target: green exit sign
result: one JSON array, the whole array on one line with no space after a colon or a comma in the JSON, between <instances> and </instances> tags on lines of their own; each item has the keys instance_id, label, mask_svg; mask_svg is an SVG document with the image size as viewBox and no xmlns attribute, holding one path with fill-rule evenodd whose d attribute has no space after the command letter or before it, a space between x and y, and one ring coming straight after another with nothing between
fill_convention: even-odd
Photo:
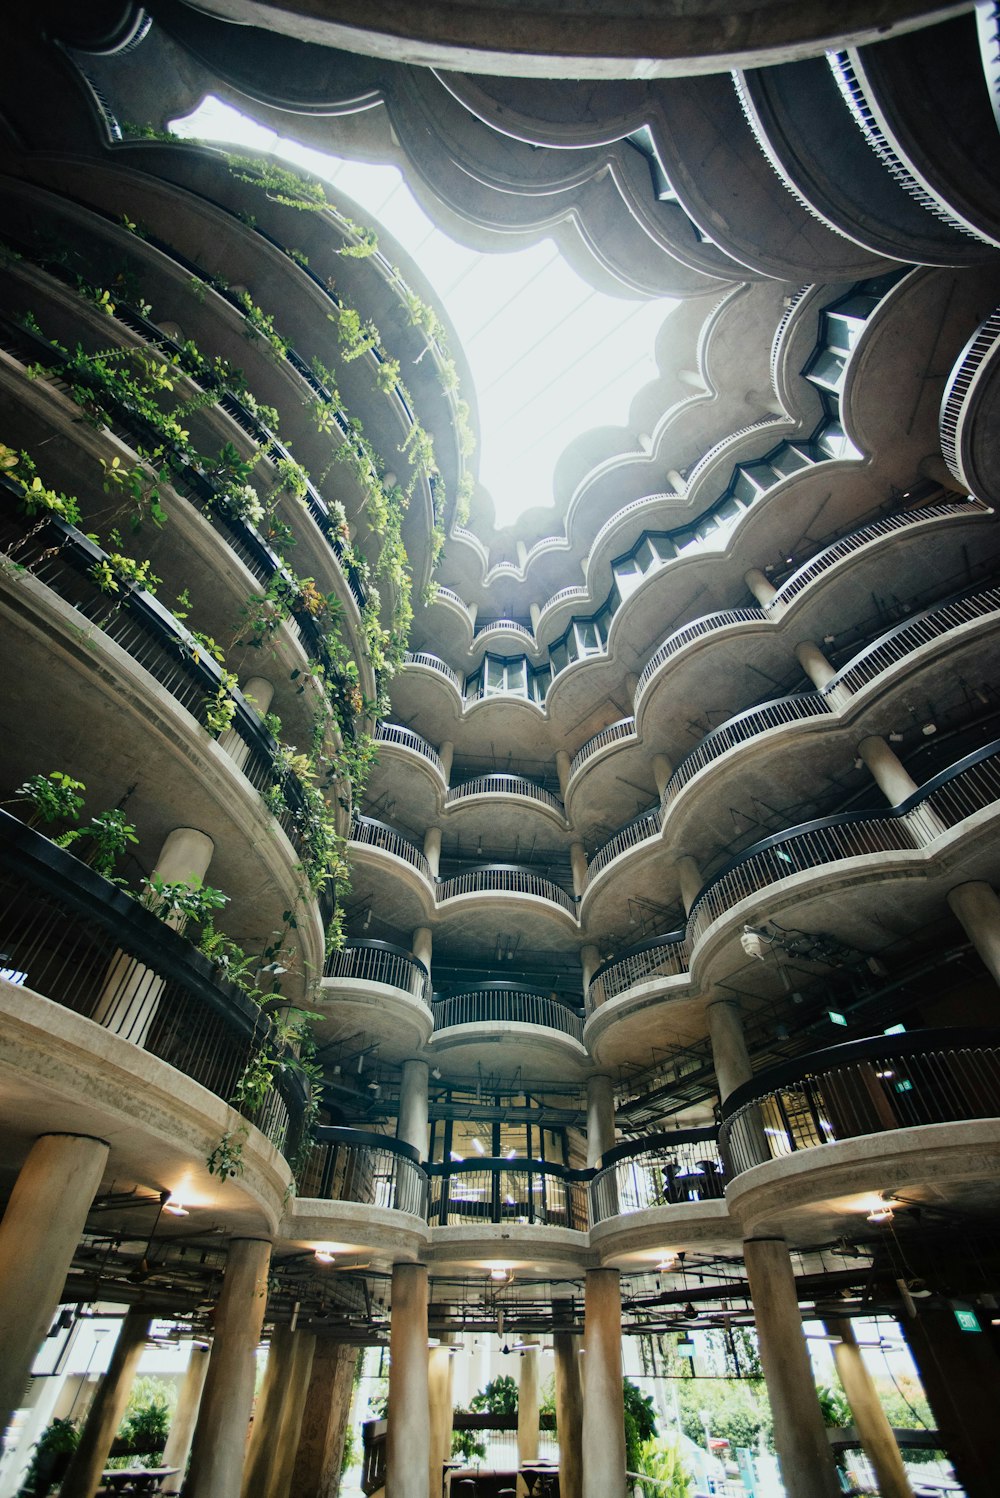
<instances>
[{"instance_id":1,"label":"green exit sign","mask_svg":"<svg viewBox=\"0 0 1000 1498\"><path fill-rule=\"evenodd\" d=\"M954 1312L956 1320L960 1329L965 1332L980 1332L981 1328L975 1312L969 1309L960 1309L956 1308Z\"/></svg>"}]
</instances>

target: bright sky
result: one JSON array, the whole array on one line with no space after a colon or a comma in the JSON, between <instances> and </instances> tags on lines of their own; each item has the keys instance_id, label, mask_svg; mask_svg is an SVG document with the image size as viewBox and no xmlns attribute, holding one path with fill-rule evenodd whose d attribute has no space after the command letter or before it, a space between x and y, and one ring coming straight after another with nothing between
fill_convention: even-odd
<instances>
[{"instance_id":1,"label":"bright sky","mask_svg":"<svg viewBox=\"0 0 1000 1498\"><path fill-rule=\"evenodd\" d=\"M531 248L487 255L457 245L424 214L396 167L348 161L298 144L251 120L210 95L193 114L170 125L174 133L275 153L333 184L400 241L423 271L458 332L473 375L480 420L479 477L494 498L498 524L508 524L530 505L553 505L552 476L557 458L573 438L598 425L627 426L630 400L658 372L653 354L656 335L676 300L665 298L642 301L621 300L594 290L566 263L555 243L547 238Z\"/></svg>"}]
</instances>

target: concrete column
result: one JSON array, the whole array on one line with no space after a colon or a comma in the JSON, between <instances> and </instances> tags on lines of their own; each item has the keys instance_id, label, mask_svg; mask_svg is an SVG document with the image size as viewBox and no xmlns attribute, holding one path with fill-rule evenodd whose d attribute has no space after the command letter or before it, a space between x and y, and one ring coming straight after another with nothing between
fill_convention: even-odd
<instances>
[{"instance_id":1,"label":"concrete column","mask_svg":"<svg viewBox=\"0 0 1000 1498\"><path fill-rule=\"evenodd\" d=\"M751 568L743 575L748 588L759 605L766 609L778 593L773 584L759 568ZM780 613L779 609L771 612Z\"/></svg>"},{"instance_id":2,"label":"concrete column","mask_svg":"<svg viewBox=\"0 0 1000 1498\"><path fill-rule=\"evenodd\" d=\"M112 1444L122 1420L140 1360L145 1349L152 1317L148 1311L130 1309L122 1321L108 1368L102 1379L88 1414L80 1439L60 1488L60 1498L90 1498L100 1484L101 1474L106 1466Z\"/></svg>"},{"instance_id":3,"label":"concrete column","mask_svg":"<svg viewBox=\"0 0 1000 1498\"><path fill-rule=\"evenodd\" d=\"M387 1420L387 1492L393 1498L430 1498L428 1485L430 1456L427 1347L428 1329L428 1270L424 1264L398 1263L393 1266L391 1296L389 1396Z\"/></svg>"},{"instance_id":4,"label":"concrete column","mask_svg":"<svg viewBox=\"0 0 1000 1498\"><path fill-rule=\"evenodd\" d=\"M12 1412L19 1407L38 1348L53 1319L68 1272L108 1158L109 1146L105 1141L83 1135L49 1134L36 1139L19 1173L0 1226L0 1380L0 1434L6 1428Z\"/></svg>"},{"instance_id":5,"label":"concrete column","mask_svg":"<svg viewBox=\"0 0 1000 1498\"><path fill-rule=\"evenodd\" d=\"M555 761L560 789L560 795L564 802L566 795L570 774L571 758L566 750L558 749L555 755Z\"/></svg>"},{"instance_id":6,"label":"concrete column","mask_svg":"<svg viewBox=\"0 0 1000 1498\"><path fill-rule=\"evenodd\" d=\"M574 892L577 896L582 896L587 882L588 865L585 851L583 845L575 841L570 848L570 855L573 878Z\"/></svg>"},{"instance_id":7,"label":"concrete column","mask_svg":"<svg viewBox=\"0 0 1000 1498\"><path fill-rule=\"evenodd\" d=\"M952 1308L927 1309L921 1301L918 1316L900 1322L916 1365L944 1447L967 1498L995 1498L1000 1460L1000 1422L996 1419L1000 1403L1000 1361L989 1333L965 1333L958 1327Z\"/></svg>"},{"instance_id":8,"label":"concrete column","mask_svg":"<svg viewBox=\"0 0 1000 1498\"><path fill-rule=\"evenodd\" d=\"M189 1360L170 1427L162 1459L163 1465L180 1468L182 1484L192 1443L201 1399L211 1354L211 1346L191 1342Z\"/></svg>"},{"instance_id":9,"label":"concrete column","mask_svg":"<svg viewBox=\"0 0 1000 1498\"><path fill-rule=\"evenodd\" d=\"M701 872L694 858L689 855L682 855L675 861L679 880L681 898L685 909L685 913L689 915L703 884Z\"/></svg>"},{"instance_id":10,"label":"concrete column","mask_svg":"<svg viewBox=\"0 0 1000 1498\"><path fill-rule=\"evenodd\" d=\"M891 806L895 806L904 801L919 789L888 742L883 737L872 735L861 741L857 751ZM912 827L919 837L928 842L946 830L945 825L930 806L920 806L909 814Z\"/></svg>"},{"instance_id":11,"label":"concrete column","mask_svg":"<svg viewBox=\"0 0 1000 1498\"><path fill-rule=\"evenodd\" d=\"M431 1498L440 1498L443 1486L444 1462L450 1459L453 1423L453 1374L454 1360L451 1348L445 1344L428 1350L428 1384L430 1452L429 1473L429 1489Z\"/></svg>"},{"instance_id":12,"label":"concrete column","mask_svg":"<svg viewBox=\"0 0 1000 1498\"><path fill-rule=\"evenodd\" d=\"M829 1319L824 1322L828 1332L841 1340L833 1345L832 1354L843 1389L851 1409L863 1449L876 1475L878 1490L882 1498L913 1498L913 1492L897 1443L856 1339L851 1321L847 1319Z\"/></svg>"},{"instance_id":13,"label":"concrete column","mask_svg":"<svg viewBox=\"0 0 1000 1498\"><path fill-rule=\"evenodd\" d=\"M947 895L948 903L996 983L1000 986L1000 900L990 884L982 881L973 881L955 887Z\"/></svg>"},{"instance_id":14,"label":"concrete column","mask_svg":"<svg viewBox=\"0 0 1000 1498\"><path fill-rule=\"evenodd\" d=\"M433 945L433 937L431 928L425 927L418 927L412 932L411 945L413 954L425 967L430 973Z\"/></svg>"},{"instance_id":15,"label":"concrete column","mask_svg":"<svg viewBox=\"0 0 1000 1498\"><path fill-rule=\"evenodd\" d=\"M244 696L253 700L251 704L261 718L267 713L273 698L274 686L268 679L259 676L249 678L241 689ZM249 759L251 747L234 728L230 728L219 737L218 744L230 757L239 769L243 768Z\"/></svg>"},{"instance_id":16,"label":"concrete column","mask_svg":"<svg viewBox=\"0 0 1000 1498\"><path fill-rule=\"evenodd\" d=\"M466 604L470 625L473 630L474 630L478 615L478 604L473 602Z\"/></svg>"},{"instance_id":17,"label":"concrete column","mask_svg":"<svg viewBox=\"0 0 1000 1498\"><path fill-rule=\"evenodd\" d=\"M276 1440L285 1390L290 1382L295 1335L288 1323L274 1326L271 1336L263 1380L254 1410L249 1444L244 1465L241 1492L243 1498L270 1498L270 1493L276 1446Z\"/></svg>"},{"instance_id":18,"label":"concrete column","mask_svg":"<svg viewBox=\"0 0 1000 1498\"><path fill-rule=\"evenodd\" d=\"M652 767L658 794L662 801L668 783L673 773L673 765L667 756L661 753L653 755Z\"/></svg>"},{"instance_id":19,"label":"concrete column","mask_svg":"<svg viewBox=\"0 0 1000 1498\"><path fill-rule=\"evenodd\" d=\"M295 1498L336 1498L340 1488L340 1473L359 1348L330 1338L318 1337L314 1354L311 1377L304 1404L298 1449L292 1476L291 1491Z\"/></svg>"},{"instance_id":20,"label":"concrete column","mask_svg":"<svg viewBox=\"0 0 1000 1498\"><path fill-rule=\"evenodd\" d=\"M745 1038L742 1018L738 999L720 999L712 1002L707 1009L707 1013L714 1065L721 1102L725 1102L729 1095L752 1077L753 1073Z\"/></svg>"},{"instance_id":21,"label":"concrete column","mask_svg":"<svg viewBox=\"0 0 1000 1498\"><path fill-rule=\"evenodd\" d=\"M145 1044L165 986L165 979L126 953L119 951L112 959L92 1017L98 1023L140 1047ZM172 831L164 841L154 870L165 882L172 883L204 878L214 852L214 843L207 835L193 828L181 827ZM183 929L184 917L170 916L164 922L174 929Z\"/></svg>"},{"instance_id":22,"label":"concrete column","mask_svg":"<svg viewBox=\"0 0 1000 1498\"><path fill-rule=\"evenodd\" d=\"M802 1329L791 1262L784 1238L748 1239L744 1244L744 1257L750 1286L761 1359L774 1422L775 1443L787 1498L837 1498L840 1492L816 1390L809 1356Z\"/></svg>"},{"instance_id":23,"label":"concrete column","mask_svg":"<svg viewBox=\"0 0 1000 1498\"><path fill-rule=\"evenodd\" d=\"M439 872L442 836L441 829L437 827L428 827L425 833L423 851L429 866L431 877L436 878Z\"/></svg>"},{"instance_id":24,"label":"concrete column","mask_svg":"<svg viewBox=\"0 0 1000 1498\"><path fill-rule=\"evenodd\" d=\"M583 1393L580 1371L581 1342L579 1337L564 1331L555 1331L553 1337L555 1364L555 1392L556 1420L559 1448L559 1477L561 1498L582 1498L582 1449Z\"/></svg>"},{"instance_id":25,"label":"concrete column","mask_svg":"<svg viewBox=\"0 0 1000 1498\"><path fill-rule=\"evenodd\" d=\"M537 635L537 631L541 615L541 608L537 603L529 602L529 613L533 632Z\"/></svg>"},{"instance_id":26,"label":"concrete column","mask_svg":"<svg viewBox=\"0 0 1000 1498\"><path fill-rule=\"evenodd\" d=\"M614 1106L614 1089L612 1077L605 1075L597 1075L587 1078L587 1158L588 1168L594 1168L605 1152L614 1147L616 1136Z\"/></svg>"},{"instance_id":27,"label":"concrete column","mask_svg":"<svg viewBox=\"0 0 1000 1498\"><path fill-rule=\"evenodd\" d=\"M293 1350L288 1382L284 1393L276 1435L271 1484L267 1498L298 1498L291 1487L306 1397L309 1386L316 1343L315 1333L297 1329L293 1334Z\"/></svg>"},{"instance_id":28,"label":"concrete column","mask_svg":"<svg viewBox=\"0 0 1000 1498\"><path fill-rule=\"evenodd\" d=\"M516 538L515 544L517 557L519 566L523 570L527 564L528 552L525 542L520 538Z\"/></svg>"},{"instance_id":29,"label":"concrete column","mask_svg":"<svg viewBox=\"0 0 1000 1498\"><path fill-rule=\"evenodd\" d=\"M611 1269L587 1270L585 1289L585 1353L584 1414L582 1436L583 1498L626 1498L626 1465L623 1388L621 1360L621 1308L619 1271Z\"/></svg>"},{"instance_id":30,"label":"concrete column","mask_svg":"<svg viewBox=\"0 0 1000 1498\"><path fill-rule=\"evenodd\" d=\"M252 1408L255 1376L255 1353L260 1337L266 1304L271 1245L264 1239L240 1239L231 1241L221 1295L215 1314L215 1338L194 1438L188 1479L183 1498L237 1498L240 1492L248 1426Z\"/></svg>"},{"instance_id":31,"label":"concrete column","mask_svg":"<svg viewBox=\"0 0 1000 1498\"><path fill-rule=\"evenodd\" d=\"M427 1062L412 1059L403 1062L396 1134L396 1138L413 1146L419 1151L421 1160L426 1160L428 1152L428 1098L429 1066Z\"/></svg>"},{"instance_id":32,"label":"concrete column","mask_svg":"<svg viewBox=\"0 0 1000 1498\"><path fill-rule=\"evenodd\" d=\"M589 993L589 987L595 973L600 966L602 961L601 954L596 946L589 944L582 948L580 953L582 977L582 986L584 1001L588 1003Z\"/></svg>"},{"instance_id":33,"label":"concrete column","mask_svg":"<svg viewBox=\"0 0 1000 1498\"><path fill-rule=\"evenodd\" d=\"M686 481L682 475L678 470L669 467L666 472L666 477L674 492L678 494L683 494L686 490Z\"/></svg>"},{"instance_id":34,"label":"concrete column","mask_svg":"<svg viewBox=\"0 0 1000 1498\"><path fill-rule=\"evenodd\" d=\"M804 641L796 645L795 654L804 671L817 690L822 691L835 676L836 671L823 652L814 642Z\"/></svg>"},{"instance_id":35,"label":"concrete column","mask_svg":"<svg viewBox=\"0 0 1000 1498\"><path fill-rule=\"evenodd\" d=\"M540 1423L539 1412L539 1350L534 1337L524 1337L524 1342L533 1344L522 1349L518 1383L518 1418L517 1437L518 1465L537 1460L539 1453ZM518 1494L527 1494L527 1486L519 1476L517 1486Z\"/></svg>"},{"instance_id":36,"label":"concrete column","mask_svg":"<svg viewBox=\"0 0 1000 1498\"><path fill-rule=\"evenodd\" d=\"M638 689L639 683L639 676L634 672L626 672L624 679L624 688L630 702L634 702L635 695Z\"/></svg>"},{"instance_id":37,"label":"concrete column","mask_svg":"<svg viewBox=\"0 0 1000 1498\"><path fill-rule=\"evenodd\" d=\"M453 741L446 740L440 744L437 751L446 785L449 786L454 754L454 746Z\"/></svg>"}]
</instances>

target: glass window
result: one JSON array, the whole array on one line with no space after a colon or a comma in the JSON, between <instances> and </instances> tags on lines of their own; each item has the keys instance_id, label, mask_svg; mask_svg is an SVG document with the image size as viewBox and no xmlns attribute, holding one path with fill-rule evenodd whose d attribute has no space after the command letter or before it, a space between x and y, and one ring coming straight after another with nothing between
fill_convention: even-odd
<instances>
[{"instance_id":1,"label":"glass window","mask_svg":"<svg viewBox=\"0 0 1000 1498\"><path fill-rule=\"evenodd\" d=\"M642 581L643 570L636 557L626 557L615 563L613 567L613 573L622 597L626 598L632 594Z\"/></svg>"},{"instance_id":2,"label":"glass window","mask_svg":"<svg viewBox=\"0 0 1000 1498\"><path fill-rule=\"evenodd\" d=\"M524 657L509 659L506 663L506 691L523 695L527 695L527 663Z\"/></svg>"},{"instance_id":3,"label":"glass window","mask_svg":"<svg viewBox=\"0 0 1000 1498\"><path fill-rule=\"evenodd\" d=\"M568 664L569 658L565 637L550 647L550 660L553 672L558 673Z\"/></svg>"},{"instance_id":4,"label":"glass window","mask_svg":"<svg viewBox=\"0 0 1000 1498\"><path fill-rule=\"evenodd\" d=\"M574 628L579 654L582 656L600 653L603 644L600 632L596 620L584 620L582 621L574 621Z\"/></svg>"},{"instance_id":5,"label":"glass window","mask_svg":"<svg viewBox=\"0 0 1000 1498\"><path fill-rule=\"evenodd\" d=\"M503 691L505 686L504 671L504 663L502 659L487 656L484 664L485 670L484 695L489 696Z\"/></svg>"}]
</instances>

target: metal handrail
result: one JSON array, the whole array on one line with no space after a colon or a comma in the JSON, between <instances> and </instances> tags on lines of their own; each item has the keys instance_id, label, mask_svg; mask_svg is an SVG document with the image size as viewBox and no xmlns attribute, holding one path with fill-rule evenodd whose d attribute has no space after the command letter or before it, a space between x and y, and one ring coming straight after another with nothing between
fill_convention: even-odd
<instances>
[{"instance_id":1,"label":"metal handrail","mask_svg":"<svg viewBox=\"0 0 1000 1498\"><path fill-rule=\"evenodd\" d=\"M722 1161L718 1151L716 1129L677 1131L620 1147L606 1155L589 1186L591 1225L617 1217L655 1208L686 1204L693 1201L720 1200L724 1194L724 1177Z\"/></svg>"},{"instance_id":2,"label":"metal handrail","mask_svg":"<svg viewBox=\"0 0 1000 1498\"><path fill-rule=\"evenodd\" d=\"M1000 611L1000 588L991 588L977 594L963 596L922 612L902 622L876 639L844 666L823 689L823 694L830 694L838 685L854 692L878 677L881 673L923 646L966 624Z\"/></svg>"},{"instance_id":3,"label":"metal handrail","mask_svg":"<svg viewBox=\"0 0 1000 1498\"><path fill-rule=\"evenodd\" d=\"M274 1035L269 1017L185 938L136 899L6 811L0 810L0 937L8 980L37 992L155 1055L226 1101L231 1101L246 1065ZM274 1092L252 1120L279 1149L293 1146L306 1099L303 1081L292 1070L279 1066L274 1072Z\"/></svg>"},{"instance_id":4,"label":"metal handrail","mask_svg":"<svg viewBox=\"0 0 1000 1498\"><path fill-rule=\"evenodd\" d=\"M423 1168L397 1141L344 1128L322 1128L317 1131L317 1141L299 1175L298 1194L302 1198L348 1202L402 1212L427 1220L427 1178Z\"/></svg>"},{"instance_id":5,"label":"metal handrail","mask_svg":"<svg viewBox=\"0 0 1000 1498\"><path fill-rule=\"evenodd\" d=\"M570 765L569 778L571 779L588 759L605 747L613 743L635 738L635 722L634 717L629 716L607 726L584 743L573 758Z\"/></svg>"},{"instance_id":6,"label":"metal handrail","mask_svg":"<svg viewBox=\"0 0 1000 1498\"><path fill-rule=\"evenodd\" d=\"M415 665L431 669L443 675L453 683L461 695L462 691L461 679L458 673L450 666L438 657L428 652L418 651L414 652L408 651L404 653L404 663L408 665Z\"/></svg>"},{"instance_id":7,"label":"metal handrail","mask_svg":"<svg viewBox=\"0 0 1000 1498\"><path fill-rule=\"evenodd\" d=\"M664 810L678 793L698 772L733 748L771 729L787 723L827 715L830 710L824 694L817 692L806 692L787 696L741 712L712 731L683 758L671 776L663 792L662 805Z\"/></svg>"},{"instance_id":8,"label":"metal handrail","mask_svg":"<svg viewBox=\"0 0 1000 1498\"><path fill-rule=\"evenodd\" d=\"M374 819L362 816L356 818L352 824L350 839L352 844L378 848L407 862L430 880L432 877L427 859L422 851L395 829Z\"/></svg>"},{"instance_id":9,"label":"metal handrail","mask_svg":"<svg viewBox=\"0 0 1000 1498\"><path fill-rule=\"evenodd\" d=\"M392 944L376 941L352 940L326 958L324 977L329 980L347 980L382 984L397 989L422 1002L429 1008L431 1001L431 981L426 966L411 953Z\"/></svg>"},{"instance_id":10,"label":"metal handrail","mask_svg":"<svg viewBox=\"0 0 1000 1498\"><path fill-rule=\"evenodd\" d=\"M629 849L654 837L660 832L662 824L661 810L659 804L634 819L616 834L595 853L587 865L586 888L590 885L604 869L617 857Z\"/></svg>"},{"instance_id":11,"label":"metal handrail","mask_svg":"<svg viewBox=\"0 0 1000 1498\"><path fill-rule=\"evenodd\" d=\"M538 897L555 904L577 920L576 901L559 886L518 866L494 864L481 867L443 881L437 888L438 903L454 897L475 892L499 892Z\"/></svg>"},{"instance_id":12,"label":"metal handrail","mask_svg":"<svg viewBox=\"0 0 1000 1498\"><path fill-rule=\"evenodd\" d=\"M1000 801L1000 739L969 755L936 776L905 801L883 813L853 812L815 820L762 840L732 859L699 893L689 914L688 935L693 947L713 920L744 898L794 874L848 858L886 852L908 852L929 846L940 833ZM925 814L928 810L935 816L929 820Z\"/></svg>"},{"instance_id":13,"label":"metal handrail","mask_svg":"<svg viewBox=\"0 0 1000 1498\"><path fill-rule=\"evenodd\" d=\"M537 991L511 984L497 985L478 985L475 990L454 994L433 1004L435 1034L457 1025L498 1023L530 1024L562 1032L582 1043L583 1020L563 1003Z\"/></svg>"},{"instance_id":14,"label":"metal handrail","mask_svg":"<svg viewBox=\"0 0 1000 1498\"><path fill-rule=\"evenodd\" d=\"M803 300L813 288L813 283L807 283L799 288L790 298L777 327L772 343L770 358L770 374L772 387L777 390L778 364L785 334L791 321Z\"/></svg>"},{"instance_id":15,"label":"metal handrail","mask_svg":"<svg viewBox=\"0 0 1000 1498\"><path fill-rule=\"evenodd\" d=\"M945 1029L876 1037L824 1050L759 1074L732 1094L724 1103L720 1142L729 1177L799 1151L902 1128L1000 1117L1000 1030Z\"/></svg>"},{"instance_id":16,"label":"metal handrail","mask_svg":"<svg viewBox=\"0 0 1000 1498\"><path fill-rule=\"evenodd\" d=\"M413 730L400 725L379 721L376 725L374 738L376 742L397 745L411 750L430 762L446 780L442 762L436 750L423 738Z\"/></svg>"},{"instance_id":17,"label":"metal handrail","mask_svg":"<svg viewBox=\"0 0 1000 1498\"><path fill-rule=\"evenodd\" d=\"M788 426L788 418L771 415L758 419L722 437L708 449L689 472L686 482L686 492L690 493L707 468L721 455L743 438L761 430ZM761 461L759 458L742 461ZM699 519L707 518L703 514Z\"/></svg>"},{"instance_id":18,"label":"metal handrail","mask_svg":"<svg viewBox=\"0 0 1000 1498\"><path fill-rule=\"evenodd\" d=\"M556 1163L533 1159L480 1156L471 1159L430 1164L427 1168L430 1189L429 1224L445 1226L450 1222L521 1223L528 1225L565 1227L584 1232L588 1226L586 1183L592 1172L572 1170Z\"/></svg>"},{"instance_id":19,"label":"metal handrail","mask_svg":"<svg viewBox=\"0 0 1000 1498\"><path fill-rule=\"evenodd\" d=\"M465 798L479 795L500 793L525 797L548 807L562 816L566 815L562 802L549 791L520 776L503 773L489 773L450 788L446 796L446 805L451 805Z\"/></svg>"},{"instance_id":20,"label":"metal handrail","mask_svg":"<svg viewBox=\"0 0 1000 1498\"><path fill-rule=\"evenodd\" d=\"M766 621L764 610L758 607L717 611L701 617L678 629L664 640L647 663L640 675L634 698L636 707L653 674L671 657L692 641L732 625L743 623L757 623Z\"/></svg>"},{"instance_id":21,"label":"metal handrail","mask_svg":"<svg viewBox=\"0 0 1000 1498\"><path fill-rule=\"evenodd\" d=\"M815 579L846 556L853 554L872 542L918 523L972 513L992 514L990 507L972 498L968 501L935 504L886 517L863 527L825 547L788 577L764 608L769 612L787 604Z\"/></svg>"},{"instance_id":22,"label":"metal handrail","mask_svg":"<svg viewBox=\"0 0 1000 1498\"><path fill-rule=\"evenodd\" d=\"M963 419L965 404L981 369L994 350L1000 335L1000 306L979 327L961 354L947 385L942 402L939 423L942 452L949 470L960 483L967 484L959 446L959 430Z\"/></svg>"},{"instance_id":23,"label":"metal handrail","mask_svg":"<svg viewBox=\"0 0 1000 1498\"><path fill-rule=\"evenodd\" d=\"M682 928L636 945L600 966L591 979L588 988L588 1007L592 1010L641 982L654 977L675 977L687 974L690 951L686 931Z\"/></svg>"}]
</instances>

